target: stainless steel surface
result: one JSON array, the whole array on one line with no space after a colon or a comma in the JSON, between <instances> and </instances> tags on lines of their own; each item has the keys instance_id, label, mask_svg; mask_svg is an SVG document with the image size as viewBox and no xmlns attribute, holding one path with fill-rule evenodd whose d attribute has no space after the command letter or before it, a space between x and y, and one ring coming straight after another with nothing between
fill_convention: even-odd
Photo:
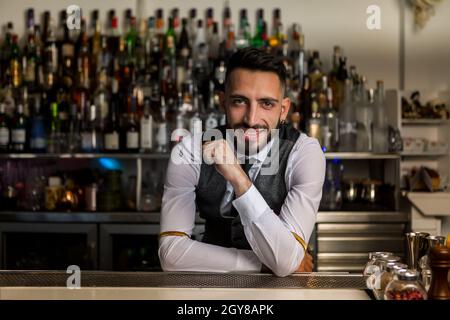
<instances>
[{"instance_id":1,"label":"stainless steel surface","mask_svg":"<svg viewBox=\"0 0 450 320\"><path fill-rule=\"evenodd\" d=\"M405 228L405 225L401 223L392 224L370 223L356 223L352 224L346 223L321 223L317 225L317 231L319 235L328 234L371 234L375 235L386 234L402 234Z\"/></svg>"},{"instance_id":2,"label":"stainless steel surface","mask_svg":"<svg viewBox=\"0 0 450 320\"><path fill-rule=\"evenodd\" d=\"M147 287L170 288L269 288L330 289L366 289L365 279L362 274L330 273L319 273L297 274L282 278L269 274L219 274L197 273L169 273L157 272L153 273L133 272L107 272L81 271L81 287ZM0 271L0 287L66 287L66 282L69 275L62 271Z\"/></svg>"},{"instance_id":3,"label":"stainless steel surface","mask_svg":"<svg viewBox=\"0 0 450 320\"><path fill-rule=\"evenodd\" d=\"M325 155L326 159L346 159L350 160L355 159L369 159L367 160L374 159L398 159L401 157L397 154L390 153L384 154L379 154L367 152L326 152Z\"/></svg>"},{"instance_id":4,"label":"stainless steel surface","mask_svg":"<svg viewBox=\"0 0 450 320\"><path fill-rule=\"evenodd\" d=\"M336 253L340 252L355 253L360 253L380 250L402 252L403 250L403 240L401 237L389 236L346 236L348 237L340 236L318 236L317 243L317 252L322 253Z\"/></svg>"},{"instance_id":5,"label":"stainless steel surface","mask_svg":"<svg viewBox=\"0 0 450 320\"><path fill-rule=\"evenodd\" d=\"M407 251L407 263L410 268L415 270L418 269L419 261L422 256L426 254L427 248L427 241L426 239L430 234L422 232L412 232L406 233Z\"/></svg>"},{"instance_id":6,"label":"stainless steel surface","mask_svg":"<svg viewBox=\"0 0 450 320\"><path fill-rule=\"evenodd\" d=\"M409 218L408 214L404 212L397 212L393 211L385 212L374 212L366 211L368 212L345 211L328 211L326 212L319 212L317 216L317 223L332 223L347 222L351 223L376 222L386 223L391 222L408 222Z\"/></svg>"}]
</instances>

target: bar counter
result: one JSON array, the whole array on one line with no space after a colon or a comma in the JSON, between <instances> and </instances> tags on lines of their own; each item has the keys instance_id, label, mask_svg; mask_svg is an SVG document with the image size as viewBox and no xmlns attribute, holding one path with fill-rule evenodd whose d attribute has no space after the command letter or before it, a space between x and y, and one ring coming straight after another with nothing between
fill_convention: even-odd
<instances>
[{"instance_id":1,"label":"bar counter","mask_svg":"<svg viewBox=\"0 0 450 320\"><path fill-rule=\"evenodd\" d=\"M63 271L0 271L0 300L131 300L369 300L370 298L366 290L365 277L361 274L315 272L317 273L299 273L283 278L277 277L271 274L248 274L238 273L228 274L206 273L195 273L137 272L119 272L81 271L80 288L68 288L67 283L70 275ZM70 285L74 283L69 280Z\"/></svg>"}]
</instances>

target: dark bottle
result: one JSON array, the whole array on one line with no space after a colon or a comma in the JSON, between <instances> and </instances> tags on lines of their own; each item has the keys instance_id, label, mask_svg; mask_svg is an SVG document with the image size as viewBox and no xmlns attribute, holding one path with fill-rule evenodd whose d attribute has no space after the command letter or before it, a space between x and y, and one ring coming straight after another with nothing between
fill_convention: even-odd
<instances>
[{"instance_id":1,"label":"dark bottle","mask_svg":"<svg viewBox=\"0 0 450 320\"><path fill-rule=\"evenodd\" d=\"M125 132L125 151L127 152L134 153L139 151L139 143L140 145L139 136L140 131L139 128L139 123L137 122L136 105L136 99L134 96L132 99L132 109L128 116L128 121Z\"/></svg>"},{"instance_id":2,"label":"dark bottle","mask_svg":"<svg viewBox=\"0 0 450 320\"><path fill-rule=\"evenodd\" d=\"M12 121L11 130L11 144L10 149L14 152L25 152L27 144L27 119L24 114L24 108L22 104L17 105L17 111Z\"/></svg>"},{"instance_id":3,"label":"dark bottle","mask_svg":"<svg viewBox=\"0 0 450 320\"><path fill-rule=\"evenodd\" d=\"M107 123L104 134L104 152L120 152L120 132L119 113L118 88L117 81L113 79L113 86L112 97L110 106L109 115Z\"/></svg>"},{"instance_id":4,"label":"dark bottle","mask_svg":"<svg viewBox=\"0 0 450 320\"><path fill-rule=\"evenodd\" d=\"M9 118L7 114L5 112L6 105L4 103L0 103L0 152L7 152L9 147L10 137Z\"/></svg>"},{"instance_id":5,"label":"dark bottle","mask_svg":"<svg viewBox=\"0 0 450 320\"><path fill-rule=\"evenodd\" d=\"M41 111L41 99L37 96L34 101L34 110L30 126L30 148L31 152L36 153L42 153L46 151L46 141L45 120Z\"/></svg>"}]
</instances>

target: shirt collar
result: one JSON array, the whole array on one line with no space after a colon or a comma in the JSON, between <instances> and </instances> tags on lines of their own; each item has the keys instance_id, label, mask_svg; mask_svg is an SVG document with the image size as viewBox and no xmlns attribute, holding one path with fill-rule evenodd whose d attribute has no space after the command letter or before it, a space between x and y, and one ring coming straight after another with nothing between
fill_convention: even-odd
<instances>
[{"instance_id":1,"label":"shirt collar","mask_svg":"<svg viewBox=\"0 0 450 320\"><path fill-rule=\"evenodd\" d=\"M238 152L236 152L236 156L240 163L242 163L247 159L251 159L255 161L255 162L259 164L264 162L273 144L273 139L271 139L258 153L248 156L245 155Z\"/></svg>"}]
</instances>

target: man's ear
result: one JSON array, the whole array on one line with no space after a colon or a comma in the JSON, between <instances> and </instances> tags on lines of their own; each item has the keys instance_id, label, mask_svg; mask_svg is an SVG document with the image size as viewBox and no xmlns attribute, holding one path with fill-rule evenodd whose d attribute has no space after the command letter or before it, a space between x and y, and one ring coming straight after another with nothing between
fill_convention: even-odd
<instances>
[{"instance_id":1,"label":"man's ear","mask_svg":"<svg viewBox=\"0 0 450 320\"><path fill-rule=\"evenodd\" d=\"M289 110L291 106L291 102L290 98L285 98L282 100L281 109L280 120L286 120L287 116L289 112Z\"/></svg>"},{"instance_id":2,"label":"man's ear","mask_svg":"<svg viewBox=\"0 0 450 320\"><path fill-rule=\"evenodd\" d=\"M226 109L225 106L226 100L225 93L222 91L220 91L219 94L219 108L222 113L226 113Z\"/></svg>"}]
</instances>

